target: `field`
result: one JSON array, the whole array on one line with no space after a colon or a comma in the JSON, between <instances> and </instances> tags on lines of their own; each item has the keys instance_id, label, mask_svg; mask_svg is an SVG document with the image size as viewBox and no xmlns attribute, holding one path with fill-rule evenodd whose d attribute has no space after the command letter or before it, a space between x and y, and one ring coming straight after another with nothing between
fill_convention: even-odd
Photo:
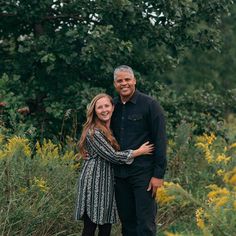
<instances>
[{"instance_id":1,"label":"field","mask_svg":"<svg viewBox=\"0 0 236 236\"><path fill-rule=\"evenodd\" d=\"M198 136L191 133L193 128L190 124L184 123L177 128L175 137L168 142L168 156L169 162L165 185L163 188L159 189L156 198L159 204L157 223L159 235L197 235L232 236L232 232L236 230L236 159L235 118L231 115L231 121L224 124L225 137L217 136L213 133ZM2 236L20 235L25 236L33 235L37 236L56 235L80 235L82 224L74 220L74 212L77 184L81 162L77 155L74 143L69 139L62 145L45 139L40 143L34 143L25 137L15 136L7 137L2 134L0 138L0 184L1 190L0 203L1 207L0 232ZM112 235L116 236L120 235L120 225L114 225Z\"/></svg>"}]
</instances>

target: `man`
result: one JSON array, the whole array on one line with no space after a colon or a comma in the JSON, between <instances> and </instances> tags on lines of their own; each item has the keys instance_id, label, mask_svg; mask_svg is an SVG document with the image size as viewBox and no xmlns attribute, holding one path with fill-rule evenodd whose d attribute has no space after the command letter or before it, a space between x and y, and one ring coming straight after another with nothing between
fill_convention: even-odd
<instances>
[{"instance_id":1,"label":"man","mask_svg":"<svg viewBox=\"0 0 236 236\"><path fill-rule=\"evenodd\" d=\"M153 155L138 158L134 160L133 164L129 165L125 165L115 166L115 186L117 206L122 225L122 232L123 236L152 236L156 235L156 226L155 222L156 208L155 196L157 188L162 187L166 166L166 143L165 124L163 111L159 104L152 98L136 90L136 80L132 69L129 66L123 65L116 68L114 72L114 86L120 96L114 99L115 109L112 118L112 129L117 140L120 145L121 150L130 149L135 149L143 143L149 141L155 145L155 150Z\"/></svg>"}]
</instances>

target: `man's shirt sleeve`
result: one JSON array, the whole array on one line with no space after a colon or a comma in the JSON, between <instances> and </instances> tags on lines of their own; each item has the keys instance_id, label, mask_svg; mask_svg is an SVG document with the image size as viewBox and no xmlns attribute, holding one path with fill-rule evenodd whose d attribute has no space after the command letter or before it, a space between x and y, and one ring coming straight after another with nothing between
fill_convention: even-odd
<instances>
[{"instance_id":1,"label":"man's shirt sleeve","mask_svg":"<svg viewBox=\"0 0 236 236\"><path fill-rule=\"evenodd\" d=\"M163 180L166 169L167 164L166 151L167 142L165 126L165 121L164 112L160 105L155 101L153 100L149 108L149 112L150 116L149 115L150 123L150 130L152 139L152 143L153 141L155 146L154 157L155 158L154 165L155 165L154 170L153 177L155 177Z\"/></svg>"}]
</instances>

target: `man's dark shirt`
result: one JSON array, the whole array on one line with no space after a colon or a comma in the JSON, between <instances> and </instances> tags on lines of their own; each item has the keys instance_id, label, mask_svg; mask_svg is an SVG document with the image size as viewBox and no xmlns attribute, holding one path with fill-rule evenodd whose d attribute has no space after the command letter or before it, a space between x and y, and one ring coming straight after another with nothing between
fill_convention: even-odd
<instances>
[{"instance_id":1,"label":"man's dark shirt","mask_svg":"<svg viewBox=\"0 0 236 236\"><path fill-rule=\"evenodd\" d=\"M166 159L166 143L165 122L163 110L159 104L152 98L136 90L134 94L130 100L124 104L121 102L120 97L114 98L115 109L112 118L111 126L115 137L120 145L120 150L137 149L145 142L149 141L155 145L155 150L153 155L142 156L134 159L134 162L130 165L123 165L115 166L115 175L118 177L126 177L144 172L151 172L152 176L161 179L164 177L167 162Z\"/></svg>"}]
</instances>

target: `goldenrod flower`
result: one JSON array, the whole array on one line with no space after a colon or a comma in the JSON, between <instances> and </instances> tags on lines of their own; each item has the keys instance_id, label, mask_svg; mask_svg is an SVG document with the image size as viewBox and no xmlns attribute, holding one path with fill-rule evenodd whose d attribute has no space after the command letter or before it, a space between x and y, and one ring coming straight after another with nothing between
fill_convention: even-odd
<instances>
[{"instance_id":1,"label":"goldenrod flower","mask_svg":"<svg viewBox=\"0 0 236 236\"><path fill-rule=\"evenodd\" d=\"M9 154L21 153L27 157L31 157L31 150L29 145L29 141L28 139L15 136L12 138L8 139L8 143L5 145L6 149L5 151Z\"/></svg>"},{"instance_id":2,"label":"goldenrod flower","mask_svg":"<svg viewBox=\"0 0 236 236\"><path fill-rule=\"evenodd\" d=\"M204 217L204 212L203 208L199 208L196 210L196 214L195 212L197 226L201 229L204 229L205 228Z\"/></svg>"},{"instance_id":3,"label":"goldenrod flower","mask_svg":"<svg viewBox=\"0 0 236 236\"><path fill-rule=\"evenodd\" d=\"M175 196L172 196L168 194L168 187L172 186L173 185L175 184L171 183L165 182L163 186L157 189L156 195L156 199L159 204L162 205L172 202L175 198Z\"/></svg>"},{"instance_id":4,"label":"goldenrod flower","mask_svg":"<svg viewBox=\"0 0 236 236\"><path fill-rule=\"evenodd\" d=\"M230 145L229 148L230 149L235 148L236 147L236 143L234 143Z\"/></svg>"},{"instance_id":5,"label":"goldenrod flower","mask_svg":"<svg viewBox=\"0 0 236 236\"><path fill-rule=\"evenodd\" d=\"M34 177L34 182L33 186L35 186L41 190L43 192L48 192L49 188L48 186L47 188L46 181L42 178L40 178Z\"/></svg>"},{"instance_id":6,"label":"goldenrod flower","mask_svg":"<svg viewBox=\"0 0 236 236\"><path fill-rule=\"evenodd\" d=\"M212 191L208 193L208 203L211 204L212 204L217 208L221 207L225 205L229 202L230 202L230 198L232 194L231 193L227 188L221 188L216 185L211 185L207 187L213 190Z\"/></svg>"},{"instance_id":7,"label":"goldenrod flower","mask_svg":"<svg viewBox=\"0 0 236 236\"><path fill-rule=\"evenodd\" d=\"M213 143L216 139L216 137L212 132L210 135L204 134L205 137L207 142L209 145Z\"/></svg>"},{"instance_id":8,"label":"goldenrod flower","mask_svg":"<svg viewBox=\"0 0 236 236\"><path fill-rule=\"evenodd\" d=\"M196 139L197 143L194 145L199 148L204 152L205 156L205 158L209 164L215 162L215 160L214 155L215 157L214 151L210 150L212 149L212 146L211 146L216 139L216 137L212 132L210 135L204 134L202 136L198 136ZM225 162L229 161L227 160L229 159L224 159Z\"/></svg>"},{"instance_id":9,"label":"goldenrod flower","mask_svg":"<svg viewBox=\"0 0 236 236\"><path fill-rule=\"evenodd\" d=\"M165 236L180 236L180 234L177 234L169 232L164 232L165 234Z\"/></svg>"},{"instance_id":10,"label":"goldenrod flower","mask_svg":"<svg viewBox=\"0 0 236 236\"><path fill-rule=\"evenodd\" d=\"M56 159L59 157L59 151L61 150L61 146L59 145L53 144L51 140L48 140L44 139L42 145L40 145L38 141L36 144L36 154L41 158L45 160L49 160Z\"/></svg>"},{"instance_id":11,"label":"goldenrod flower","mask_svg":"<svg viewBox=\"0 0 236 236\"><path fill-rule=\"evenodd\" d=\"M19 190L20 193L26 193L27 192L27 188L23 187L20 187Z\"/></svg>"},{"instance_id":12,"label":"goldenrod flower","mask_svg":"<svg viewBox=\"0 0 236 236\"><path fill-rule=\"evenodd\" d=\"M218 177L219 176L223 176L225 174L225 170L221 169L220 168L217 172Z\"/></svg>"},{"instance_id":13,"label":"goldenrod flower","mask_svg":"<svg viewBox=\"0 0 236 236\"><path fill-rule=\"evenodd\" d=\"M4 139L4 137L1 133L0 135L0 144L2 144Z\"/></svg>"},{"instance_id":14,"label":"goldenrod flower","mask_svg":"<svg viewBox=\"0 0 236 236\"><path fill-rule=\"evenodd\" d=\"M227 164L231 159L231 157L226 157L225 154L221 154L217 156L216 161L218 163L224 162L224 164Z\"/></svg>"},{"instance_id":15,"label":"goldenrod flower","mask_svg":"<svg viewBox=\"0 0 236 236\"><path fill-rule=\"evenodd\" d=\"M218 198L216 202L215 201L215 206L218 207L224 206L229 200L229 197L225 196Z\"/></svg>"},{"instance_id":16,"label":"goldenrod flower","mask_svg":"<svg viewBox=\"0 0 236 236\"><path fill-rule=\"evenodd\" d=\"M207 195L209 199L213 199L223 195L229 195L229 193L230 193L228 189L224 188L219 188L218 186L218 189L216 189L208 193L208 195Z\"/></svg>"},{"instance_id":17,"label":"goldenrod flower","mask_svg":"<svg viewBox=\"0 0 236 236\"><path fill-rule=\"evenodd\" d=\"M234 206L234 210L236 210L236 201L234 201L233 206Z\"/></svg>"},{"instance_id":18,"label":"goldenrod flower","mask_svg":"<svg viewBox=\"0 0 236 236\"><path fill-rule=\"evenodd\" d=\"M200 143L207 143L205 144L210 145L216 140L216 136L212 133L210 135L204 134L202 136L198 136L197 138L197 142Z\"/></svg>"},{"instance_id":19,"label":"goldenrod flower","mask_svg":"<svg viewBox=\"0 0 236 236\"><path fill-rule=\"evenodd\" d=\"M235 186L236 186L236 166L234 169L230 171L225 174L224 179L225 183Z\"/></svg>"},{"instance_id":20,"label":"goldenrod flower","mask_svg":"<svg viewBox=\"0 0 236 236\"><path fill-rule=\"evenodd\" d=\"M207 149L206 147L205 152L205 157L208 163L212 163L213 161L213 157L208 147Z\"/></svg>"},{"instance_id":21,"label":"goldenrod flower","mask_svg":"<svg viewBox=\"0 0 236 236\"><path fill-rule=\"evenodd\" d=\"M173 139L170 139L168 142L168 146L173 148L174 146L175 148L175 143Z\"/></svg>"},{"instance_id":22,"label":"goldenrod flower","mask_svg":"<svg viewBox=\"0 0 236 236\"><path fill-rule=\"evenodd\" d=\"M6 152L5 152L1 150L0 151L0 160L5 158L6 156Z\"/></svg>"}]
</instances>

